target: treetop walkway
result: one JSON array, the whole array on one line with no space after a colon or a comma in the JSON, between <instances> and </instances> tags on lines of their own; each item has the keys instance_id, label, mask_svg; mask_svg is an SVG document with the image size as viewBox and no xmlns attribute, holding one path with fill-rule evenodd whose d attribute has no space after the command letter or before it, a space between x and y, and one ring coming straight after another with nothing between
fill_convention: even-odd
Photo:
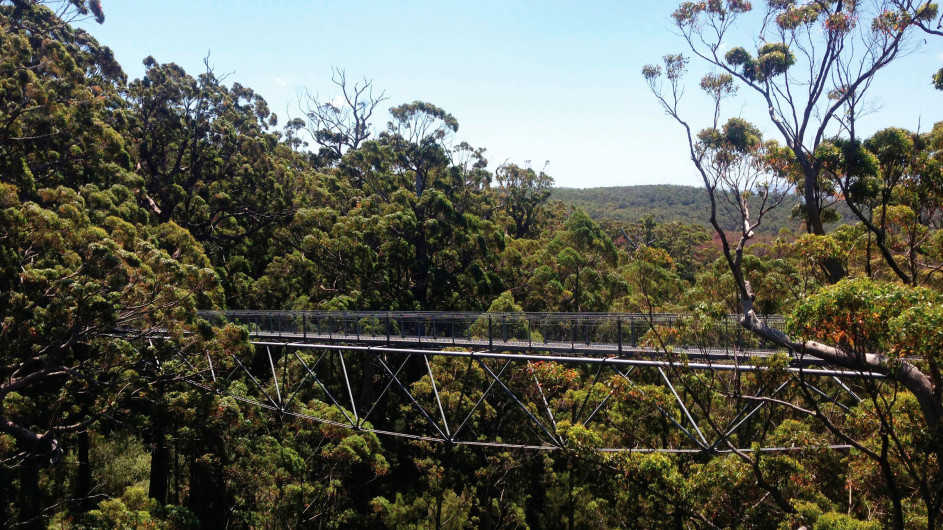
<instances>
[{"instance_id":1,"label":"treetop walkway","mask_svg":"<svg viewBox=\"0 0 943 530\"><path fill-rule=\"evenodd\" d=\"M214 325L233 324L244 327L256 349L251 356L232 354L228 367L185 357L193 372L190 383L282 415L296 416L354 430L447 444L545 450L574 448L574 428L599 430L581 446L603 451L710 453L848 448L839 441L823 438L811 446L787 446L765 441L781 422L803 416L791 403L810 399L834 411L849 411L880 384L880 375L833 369L758 340L739 326L736 316L705 317L679 314L275 311L204 311L200 315ZM767 316L767 323L782 326L782 316Z\"/></svg>"},{"instance_id":2,"label":"treetop walkway","mask_svg":"<svg viewBox=\"0 0 943 530\"><path fill-rule=\"evenodd\" d=\"M721 358L734 351L737 356L768 355L778 348L757 340L739 326L736 315L709 320L680 314L602 313L539 313L308 311L235 311L204 311L200 315L214 323L229 322L247 326L253 340L269 339L308 342L328 341L363 344L385 344L430 349L459 346L518 352L523 351L564 352L596 355L664 353L668 348L673 352L700 356L711 354ZM768 316L764 319L772 325L783 325L782 316Z\"/></svg>"}]
</instances>

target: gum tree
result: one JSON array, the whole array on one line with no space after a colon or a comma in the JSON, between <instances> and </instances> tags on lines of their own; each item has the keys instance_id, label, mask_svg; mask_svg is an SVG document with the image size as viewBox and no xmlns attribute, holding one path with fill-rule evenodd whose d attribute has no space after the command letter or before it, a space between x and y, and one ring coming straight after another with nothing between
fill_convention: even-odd
<instances>
[{"instance_id":1,"label":"gum tree","mask_svg":"<svg viewBox=\"0 0 943 530\"><path fill-rule=\"evenodd\" d=\"M769 120L794 159L798 190L804 201L804 216L809 233L822 235L836 191L833 183L822 175L822 162L815 154L821 143L838 134L854 138L857 118L872 111L867 96L873 82L886 67L915 49L918 35L932 33L934 21L939 27L937 5L928 2L907 0L884 0L873 2L841 0L818 0L803 2L792 0L769 0L756 9L746 0L713 0L698 2L683 2L672 15L693 56L709 67L730 76L750 93L759 97L766 107ZM756 24L749 30L754 42L746 46L727 46L740 37L738 21ZM847 274L835 259L824 263L832 282Z\"/></svg>"},{"instance_id":2,"label":"gum tree","mask_svg":"<svg viewBox=\"0 0 943 530\"><path fill-rule=\"evenodd\" d=\"M798 163L793 149L763 140L757 127L737 117L721 122L721 102L736 94L735 74L726 72L706 74L699 85L714 100L713 124L696 134L679 110L687 59L680 55L667 55L662 65L647 65L642 72L663 108L685 131L691 159L700 174L710 201L710 221L720 239L723 257L733 277L741 312L741 325L769 343L776 344L800 357L809 356L825 364L854 371L881 374L889 383L866 384L868 400L858 407L875 428L866 434L845 428L810 394L805 395L805 406L769 397L750 398L779 405L813 417L838 438L855 447L880 468L879 474L888 485L894 527L904 527L904 485L922 499L927 511L927 526L934 527L941 510L940 486L943 475L943 449L940 354L932 334L919 340L904 329L932 328L943 310L936 293L898 288L886 288L869 281L844 280L799 304L792 330L800 339L768 325L757 314L754 291L744 271L744 251L767 215L779 202L791 185ZM902 419L917 414L923 419L919 436L912 436ZM732 233L724 231L720 221L729 216L740 228ZM868 438L880 440L876 446ZM913 395L909 400L899 396Z\"/></svg>"}]
</instances>

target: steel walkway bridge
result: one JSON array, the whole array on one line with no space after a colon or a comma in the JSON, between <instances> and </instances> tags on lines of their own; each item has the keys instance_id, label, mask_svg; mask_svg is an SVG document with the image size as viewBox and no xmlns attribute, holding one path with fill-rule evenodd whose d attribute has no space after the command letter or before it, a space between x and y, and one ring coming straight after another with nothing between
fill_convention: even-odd
<instances>
[{"instance_id":1,"label":"steel walkway bridge","mask_svg":"<svg viewBox=\"0 0 943 530\"><path fill-rule=\"evenodd\" d=\"M741 328L734 316L709 319L686 315L664 314L270 311L214 311L199 314L215 327L233 325L243 328L256 348L248 354L231 353L223 358L181 356L192 372L190 383L279 415L300 417L332 426L426 442L532 450L585 450L719 454L733 452L840 449L849 447L823 433L812 443L798 445L777 429L786 421L803 417L797 410L811 409L839 416L879 389L881 375L831 369L761 342ZM769 324L782 325L782 317L769 316Z\"/></svg>"}]
</instances>

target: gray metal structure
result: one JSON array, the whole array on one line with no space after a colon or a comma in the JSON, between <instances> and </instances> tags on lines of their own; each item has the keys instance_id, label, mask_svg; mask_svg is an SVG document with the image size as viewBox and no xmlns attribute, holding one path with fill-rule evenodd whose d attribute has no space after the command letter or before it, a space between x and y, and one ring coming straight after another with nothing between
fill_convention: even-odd
<instances>
[{"instance_id":1,"label":"gray metal structure","mask_svg":"<svg viewBox=\"0 0 943 530\"><path fill-rule=\"evenodd\" d=\"M769 451L807 450L811 447L776 444L775 427L796 415L792 407L773 406L804 398L834 413L848 410L862 400L858 394L881 378L878 374L833 370L760 342L740 328L734 316L716 319L670 314L248 311L201 312L215 326L230 324L244 327L256 348L252 356L230 355L230 363L184 359L193 371L190 383L276 413L360 431L447 444L542 450L568 449L715 454L757 450L750 444L757 439L774 441L758 450ZM817 443L816 448L844 449L848 446L828 440ZM781 317L771 316L771 324L782 324Z\"/></svg>"}]
</instances>

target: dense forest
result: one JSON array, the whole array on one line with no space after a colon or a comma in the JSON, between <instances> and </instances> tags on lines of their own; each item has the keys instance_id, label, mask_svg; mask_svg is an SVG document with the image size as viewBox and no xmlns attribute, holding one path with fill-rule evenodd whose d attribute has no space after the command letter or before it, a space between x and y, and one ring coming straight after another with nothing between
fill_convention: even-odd
<instances>
[{"instance_id":1,"label":"dense forest","mask_svg":"<svg viewBox=\"0 0 943 530\"><path fill-rule=\"evenodd\" d=\"M633 222L651 215L655 222L664 224L676 221L691 225L700 225L711 229L707 213L710 208L710 199L701 187L664 184L595 188L569 188L553 187L551 198L582 209L595 220L609 219L624 222ZM798 197L784 190L787 195L782 206L772 211L757 230L760 233L775 236L784 229L794 232L801 232L801 203ZM826 226L833 231L839 223L854 222L854 217L843 202L836 202L833 209L839 215ZM728 220L722 225L725 230L737 230L737 223L733 220Z\"/></svg>"},{"instance_id":2,"label":"dense forest","mask_svg":"<svg viewBox=\"0 0 943 530\"><path fill-rule=\"evenodd\" d=\"M490 171L484 148L454 141L460 118L426 101L391 102L389 123L373 124L374 111L386 107L365 85L334 76L349 105L311 101L306 115L281 124L258 92L205 71L187 72L167 58L146 57L144 77L129 80L110 49L71 22L84 17L107 23L98 0L1 0L0 13L0 527L115 528L614 528L936 528L943 517L943 173L943 121L924 132L892 127L858 139L853 126L858 91L898 55L904 37L935 38L941 28L935 4L886 0L870 20L851 1L765 3L766 38L756 51L720 47L726 28L753 7L745 1L684 2L672 16L697 57L719 68L699 82L718 106L740 86L769 99L778 142L737 117L692 130L678 109L687 59L675 54L642 71L656 98L689 141L693 164L705 181L699 195L665 188L691 217L671 221L613 197L621 214L594 221L581 198L576 207L552 198L552 176L511 163ZM800 450L684 454L595 452L591 440L603 437L632 448L664 436L659 419L639 414L641 402L655 402L677 422L685 422L655 380L635 390L580 370L542 366L554 379L546 397L564 420L570 405L605 389L617 405L593 426L569 430L573 445L553 451L448 446L385 437L259 410L234 399L243 383L232 380L230 393L210 393L189 384L181 352L229 365L235 353L253 355L245 327L210 325L197 310L277 309L685 313L702 323L738 314L744 330L780 346L783 354L769 361L769 379L746 377L735 384L709 371L685 375L681 391L697 400L705 425L726 414L729 399L754 399L769 404L752 426L757 444L778 444ZM882 376L854 383L855 403L808 392L747 395L796 375L785 370L790 355L813 357L825 365ZM845 69L843 41L866 38L873 68ZM794 102L789 82L809 91L808 112L775 114ZM783 74L810 61L825 66L811 84ZM784 329L771 329L757 314L785 314ZM311 411L329 407L313 393L297 398ZM442 377L457 370L446 358L428 369ZM407 381L420 393L427 377L419 371ZM834 89L825 81L861 75ZM390 405L386 422L402 421ZM830 441L846 449L822 449Z\"/></svg>"}]
</instances>

